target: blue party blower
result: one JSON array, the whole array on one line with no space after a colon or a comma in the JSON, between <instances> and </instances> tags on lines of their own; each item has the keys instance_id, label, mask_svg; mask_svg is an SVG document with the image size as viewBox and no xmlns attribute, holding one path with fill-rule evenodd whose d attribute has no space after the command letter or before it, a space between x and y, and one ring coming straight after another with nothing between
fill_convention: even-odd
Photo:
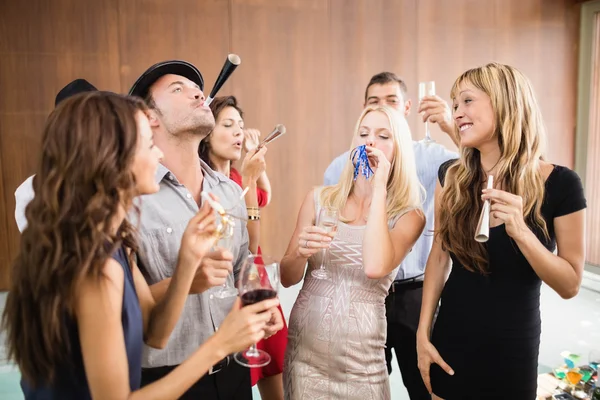
<instances>
[{"instance_id":1,"label":"blue party blower","mask_svg":"<svg viewBox=\"0 0 600 400\"><path fill-rule=\"evenodd\" d=\"M366 145L361 145L352 150L350 157L352 162L354 166L354 174L353 179L355 182L359 174L364 175L367 180L375 174L370 166L366 149Z\"/></svg>"}]
</instances>

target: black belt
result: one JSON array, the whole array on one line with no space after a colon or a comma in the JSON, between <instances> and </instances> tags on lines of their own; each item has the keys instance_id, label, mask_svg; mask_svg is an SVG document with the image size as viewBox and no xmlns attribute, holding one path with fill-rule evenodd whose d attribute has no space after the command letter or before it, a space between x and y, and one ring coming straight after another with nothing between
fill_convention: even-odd
<instances>
[{"instance_id":1,"label":"black belt","mask_svg":"<svg viewBox=\"0 0 600 400\"><path fill-rule=\"evenodd\" d=\"M229 362L229 356L228 356L223 359L214 365L209 368L208 375L212 375L220 371L224 368L228 366Z\"/></svg>"},{"instance_id":2,"label":"black belt","mask_svg":"<svg viewBox=\"0 0 600 400\"><path fill-rule=\"evenodd\" d=\"M423 279L424 274L419 275L411 278L400 280L393 281L388 292L393 293L398 290L404 290L408 289L419 288L423 286Z\"/></svg>"}]
</instances>

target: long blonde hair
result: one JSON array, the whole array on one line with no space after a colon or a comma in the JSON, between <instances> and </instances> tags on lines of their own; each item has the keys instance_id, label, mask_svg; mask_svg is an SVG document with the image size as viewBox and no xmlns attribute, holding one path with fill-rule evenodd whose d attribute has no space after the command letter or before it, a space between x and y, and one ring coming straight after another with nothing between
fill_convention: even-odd
<instances>
[{"instance_id":1,"label":"long blonde hair","mask_svg":"<svg viewBox=\"0 0 600 400\"><path fill-rule=\"evenodd\" d=\"M389 220L409 209L421 209L424 190L418 179L412 140L409 127L404 117L396 110L387 106L374 106L365 108L357 121L351 143L351 151L353 147L354 139L359 133L360 126L365 116L371 112L381 112L386 115L390 123L394 146L394 155L387 184L387 204L386 209ZM348 198L354 186L353 172L354 166L349 157L344 168L339 181L336 185L325 187L322 191L320 196L321 204L342 210L345 206ZM340 220L347 222L350 221L340 214Z\"/></svg>"},{"instance_id":2,"label":"long blonde hair","mask_svg":"<svg viewBox=\"0 0 600 400\"><path fill-rule=\"evenodd\" d=\"M455 82L451 91L451 98L456 99L461 84L468 83L486 93L490 98L495 117L494 131L493 135L497 138L500 150L500 157L494 179L505 191L522 197L524 218L529 226L548 237L547 226L541 214L541 209L545 188L545 180L541 170L540 162L545 152L546 136L541 114L531 83L521 72L510 66L496 63L492 63L466 71ZM487 175L481 166L479 149L461 147L461 158L448 168L443 191L441 197L439 237L444 249L453 252L467 270L487 273L488 259L485 245L477 242L473 238L482 205L481 190ZM458 126L455 132L458 136Z\"/></svg>"}]
</instances>

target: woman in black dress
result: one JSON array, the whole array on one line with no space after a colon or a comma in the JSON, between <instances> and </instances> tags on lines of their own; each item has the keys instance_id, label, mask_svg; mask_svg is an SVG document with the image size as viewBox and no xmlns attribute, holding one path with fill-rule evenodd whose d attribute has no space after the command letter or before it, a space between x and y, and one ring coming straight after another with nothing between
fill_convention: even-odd
<instances>
[{"instance_id":1,"label":"woman in black dress","mask_svg":"<svg viewBox=\"0 0 600 400\"><path fill-rule=\"evenodd\" d=\"M466 72L457 79L451 91L457 133L460 137L461 159L447 162L440 167L435 206L435 241L427 263L418 338L419 370L434 399L496 399L533 400L536 396L538 356L541 326L539 306L540 286L543 281L565 299L576 296L581 282L585 251L584 227L586 203L580 178L568 168L550 164L544 160L545 133L540 112L530 83L524 75L510 66L493 63ZM491 199L490 231L488 243L475 242L474 236L483 202ZM485 190L488 175L494 176L494 189ZM435 325L432 330L433 315L441 297L441 305ZM450 273L450 259L454 265Z\"/></svg>"}]
</instances>

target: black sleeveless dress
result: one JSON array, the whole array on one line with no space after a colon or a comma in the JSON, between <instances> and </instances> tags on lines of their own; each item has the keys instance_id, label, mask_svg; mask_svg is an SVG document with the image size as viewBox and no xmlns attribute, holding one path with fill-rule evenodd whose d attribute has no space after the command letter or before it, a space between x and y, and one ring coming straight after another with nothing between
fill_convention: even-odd
<instances>
[{"instance_id":1,"label":"black sleeveless dress","mask_svg":"<svg viewBox=\"0 0 600 400\"><path fill-rule=\"evenodd\" d=\"M67 317L69 338L71 345L70 363L56 368L56 383L34 388L25 381L21 379L21 386L26 400L81 400L92 399L86 376L78 331L77 322ZM121 264L125 273L122 312L121 310L125 344L129 368L129 375L130 389L134 391L140 388L141 380L141 363L143 344L143 321L138 297L135 289L132 272L124 248L120 248L113 254L113 258Z\"/></svg>"},{"instance_id":2,"label":"black sleeveless dress","mask_svg":"<svg viewBox=\"0 0 600 400\"><path fill-rule=\"evenodd\" d=\"M467 399L485 400L491 399L534 400L536 396L538 358L541 328L539 302L541 281L515 243L506 232L504 224L490 229L490 235L487 245L490 272L487 276L467 271L451 252L453 268L441 295L441 306L432 334L432 343L446 362L454 369L455 376L448 375L437 365L431 365L431 379L433 392L446 400ZM556 247L554 219L583 209L587 206L582 185L576 173L566 167L556 166L546 181L544 199L541 211L547 224L550 240L546 240L541 232L535 232L538 238L548 250L553 251ZM446 170L457 160L452 160L439 167L439 179L443 187Z\"/></svg>"}]
</instances>

